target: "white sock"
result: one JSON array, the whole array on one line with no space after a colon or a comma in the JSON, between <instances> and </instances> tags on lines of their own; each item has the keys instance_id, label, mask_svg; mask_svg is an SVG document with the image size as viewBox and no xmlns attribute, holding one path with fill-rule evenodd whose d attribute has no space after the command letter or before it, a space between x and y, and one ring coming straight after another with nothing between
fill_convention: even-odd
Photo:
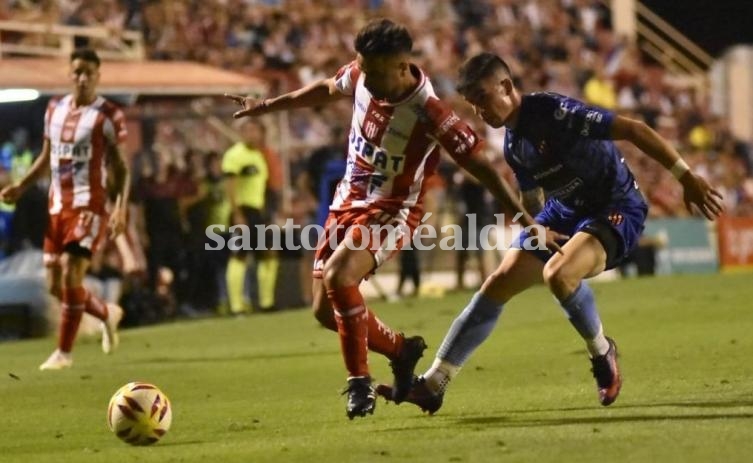
<instances>
[{"instance_id":1,"label":"white sock","mask_svg":"<svg viewBox=\"0 0 753 463\"><path fill-rule=\"evenodd\" d=\"M449 363L436 357L431 367L424 373L423 377L425 378L427 387L436 394L440 394L444 393L451 379L457 375L461 368L461 367Z\"/></svg>"},{"instance_id":2,"label":"white sock","mask_svg":"<svg viewBox=\"0 0 753 463\"><path fill-rule=\"evenodd\" d=\"M586 341L587 349L592 357L600 356L604 355L608 352L609 348L609 343L604 335L602 326L600 326L597 335L592 339Z\"/></svg>"}]
</instances>

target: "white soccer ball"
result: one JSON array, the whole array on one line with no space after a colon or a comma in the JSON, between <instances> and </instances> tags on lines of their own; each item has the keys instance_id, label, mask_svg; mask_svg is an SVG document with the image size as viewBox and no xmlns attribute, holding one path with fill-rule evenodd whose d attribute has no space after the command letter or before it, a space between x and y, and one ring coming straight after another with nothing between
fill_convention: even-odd
<instances>
[{"instance_id":1,"label":"white soccer ball","mask_svg":"<svg viewBox=\"0 0 753 463\"><path fill-rule=\"evenodd\" d=\"M172 419L172 409L169 400L161 390L154 385L142 382L131 382L120 388L112 397L109 403L107 415L108 428L119 438L125 442L134 445L149 445L158 441L166 434L170 427Z\"/></svg>"}]
</instances>

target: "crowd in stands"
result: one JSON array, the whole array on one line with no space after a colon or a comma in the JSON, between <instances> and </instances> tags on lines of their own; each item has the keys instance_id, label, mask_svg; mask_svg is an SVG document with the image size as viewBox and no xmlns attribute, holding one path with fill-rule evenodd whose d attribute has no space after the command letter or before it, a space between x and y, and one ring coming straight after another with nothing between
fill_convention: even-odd
<instances>
[{"instance_id":1,"label":"crowd in stands","mask_svg":"<svg viewBox=\"0 0 753 463\"><path fill-rule=\"evenodd\" d=\"M750 146L732 137L725 120L709 111L708 91L673 78L659 65L647 59L636 46L613 32L609 9L600 0L72 0L8 0L0 10L0 17L27 21L106 26L112 30L133 29L142 31L149 60L190 60L267 79L275 95L334 73L354 57L352 42L357 30L372 16L387 16L408 26L414 36L415 61L428 73L438 94L452 102L458 111L474 118L453 90L457 69L465 58L485 49L505 57L524 92L551 91L569 95L627 115L642 118L676 146L694 168L722 191L729 214L753 215L753 154ZM214 181L212 172L222 153L232 144L201 119L164 118L145 128L149 146L134 156L135 206L145 210L144 244L166 230L149 230L149 209L158 206L156 227L171 227L195 247L204 242L190 237L197 232L203 236L206 217L191 216L197 204L211 204L211 187L199 188ZM291 196L272 214L311 222L317 199L309 157L317 148L342 146L350 119L348 102L324 109L291 112L286 119L268 120L270 146L284 136ZM678 183L664 169L631 146L624 145L625 156L651 206L651 217L687 216ZM160 275L155 259L176 260L185 255L185 247L144 253L150 261L137 268L149 269L153 279L177 279L189 293L193 276L177 275L190 264L167 262L163 266L174 269L173 275ZM453 202L436 200L436 195L460 196L464 180L449 169L442 169L443 177L434 182L437 192L429 199L443 206ZM501 157L502 130L489 130L479 121L477 128L486 134L490 156L508 181L515 181ZM114 47L116 42L105 40L86 44L98 48Z\"/></svg>"}]
</instances>

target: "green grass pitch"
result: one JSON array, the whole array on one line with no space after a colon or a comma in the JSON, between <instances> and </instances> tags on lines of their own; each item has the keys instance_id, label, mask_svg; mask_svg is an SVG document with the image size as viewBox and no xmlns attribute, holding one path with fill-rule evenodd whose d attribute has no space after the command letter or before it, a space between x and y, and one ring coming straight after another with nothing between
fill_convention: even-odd
<instances>
[{"instance_id":1,"label":"green grass pitch","mask_svg":"<svg viewBox=\"0 0 753 463\"><path fill-rule=\"evenodd\" d=\"M607 408L599 406L583 345L548 292L538 287L508 304L497 329L455 379L437 416L425 416L409 403L398 406L379 401L374 416L348 421L344 411L345 374L335 334L318 327L307 309L238 319L216 319L168 324L123 332L120 350L106 358L93 341L78 343L72 370L41 373L36 369L54 347L51 339L0 344L0 462L34 462L412 462L746 462L753 461L753 274L667 277L593 285L606 330L618 342L625 381L619 401ZM161 442L149 448L131 447L119 441L106 427L105 414L110 395L120 386L134 379L156 383L173 403L173 427ZM423 334L430 346L417 371L424 372L450 323L471 295L466 293L434 299L371 306L387 323L410 334ZM387 361L374 353L369 359L374 377L385 382L391 380Z\"/></svg>"}]
</instances>

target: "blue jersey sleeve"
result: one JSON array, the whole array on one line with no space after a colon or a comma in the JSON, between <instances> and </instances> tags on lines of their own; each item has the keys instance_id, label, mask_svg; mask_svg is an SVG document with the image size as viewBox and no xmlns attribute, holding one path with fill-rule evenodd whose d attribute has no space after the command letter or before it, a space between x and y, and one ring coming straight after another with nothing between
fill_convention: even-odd
<instances>
[{"instance_id":1,"label":"blue jersey sleeve","mask_svg":"<svg viewBox=\"0 0 753 463\"><path fill-rule=\"evenodd\" d=\"M528 96L526 103L527 108L525 124L530 124L531 129L537 132L556 137L564 137L568 139L580 138L601 139L610 139L610 131L614 115L611 111L588 105L578 100L553 93L536 93Z\"/></svg>"}]
</instances>

